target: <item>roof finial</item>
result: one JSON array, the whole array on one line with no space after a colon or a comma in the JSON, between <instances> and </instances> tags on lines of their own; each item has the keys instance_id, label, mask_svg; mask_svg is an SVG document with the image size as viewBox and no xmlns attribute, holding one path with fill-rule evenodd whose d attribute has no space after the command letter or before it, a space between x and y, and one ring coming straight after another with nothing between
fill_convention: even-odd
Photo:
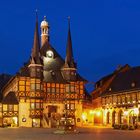
<instances>
[{"instance_id":1,"label":"roof finial","mask_svg":"<svg viewBox=\"0 0 140 140\"><path fill-rule=\"evenodd\" d=\"M44 16L44 21L46 21L46 16Z\"/></svg>"},{"instance_id":2,"label":"roof finial","mask_svg":"<svg viewBox=\"0 0 140 140\"><path fill-rule=\"evenodd\" d=\"M36 21L38 21L38 9L35 10L36 16Z\"/></svg>"},{"instance_id":3,"label":"roof finial","mask_svg":"<svg viewBox=\"0 0 140 140\"><path fill-rule=\"evenodd\" d=\"M70 30L70 16L68 16L68 24Z\"/></svg>"}]
</instances>

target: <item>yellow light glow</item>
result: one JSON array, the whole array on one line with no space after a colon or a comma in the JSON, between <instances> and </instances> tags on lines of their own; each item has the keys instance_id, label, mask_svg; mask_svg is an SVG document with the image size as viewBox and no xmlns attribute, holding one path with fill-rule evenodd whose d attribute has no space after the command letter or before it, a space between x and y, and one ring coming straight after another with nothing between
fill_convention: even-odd
<instances>
[{"instance_id":1,"label":"yellow light glow","mask_svg":"<svg viewBox=\"0 0 140 140\"><path fill-rule=\"evenodd\" d=\"M139 113L139 112L138 108L134 108L133 111L134 109L134 114L138 115Z\"/></svg>"},{"instance_id":2,"label":"yellow light glow","mask_svg":"<svg viewBox=\"0 0 140 140\"><path fill-rule=\"evenodd\" d=\"M128 111L124 111L124 115L127 116L128 115Z\"/></svg>"},{"instance_id":3,"label":"yellow light glow","mask_svg":"<svg viewBox=\"0 0 140 140\"><path fill-rule=\"evenodd\" d=\"M14 123L17 124L17 117L13 117Z\"/></svg>"},{"instance_id":4,"label":"yellow light glow","mask_svg":"<svg viewBox=\"0 0 140 140\"><path fill-rule=\"evenodd\" d=\"M134 104L136 101L133 101Z\"/></svg>"},{"instance_id":5,"label":"yellow light glow","mask_svg":"<svg viewBox=\"0 0 140 140\"><path fill-rule=\"evenodd\" d=\"M87 118L87 113L85 112L83 113L82 114L82 119L85 121Z\"/></svg>"},{"instance_id":6,"label":"yellow light glow","mask_svg":"<svg viewBox=\"0 0 140 140\"><path fill-rule=\"evenodd\" d=\"M90 110L89 114L90 112L90 115L92 115L94 114L94 110Z\"/></svg>"},{"instance_id":7,"label":"yellow light glow","mask_svg":"<svg viewBox=\"0 0 140 140\"><path fill-rule=\"evenodd\" d=\"M99 112L98 110L96 113L97 116L100 116L101 114L100 110Z\"/></svg>"}]
</instances>

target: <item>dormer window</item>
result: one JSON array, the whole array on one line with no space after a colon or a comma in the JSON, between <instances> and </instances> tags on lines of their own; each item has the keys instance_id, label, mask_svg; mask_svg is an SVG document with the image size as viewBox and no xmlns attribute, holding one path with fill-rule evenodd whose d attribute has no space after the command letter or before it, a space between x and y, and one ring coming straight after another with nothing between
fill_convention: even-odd
<instances>
[{"instance_id":1,"label":"dormer window","mask_svg":"<svg viewBox=\"0 0 140 140\"><path fill-rule=\"evenodd\" d=\"M131 85L131 87L135 87L135 82L132 82Z\"/></svg>"},{"instance_id":2,"label":"dormer window","mask_svg":"<svg viewBox=\"0 0 140 140\"><path fill-rule=\"evenodd\" d=\"M113 89L109 88L109 92L110 91Z\"/></svg>"}]
</instances>

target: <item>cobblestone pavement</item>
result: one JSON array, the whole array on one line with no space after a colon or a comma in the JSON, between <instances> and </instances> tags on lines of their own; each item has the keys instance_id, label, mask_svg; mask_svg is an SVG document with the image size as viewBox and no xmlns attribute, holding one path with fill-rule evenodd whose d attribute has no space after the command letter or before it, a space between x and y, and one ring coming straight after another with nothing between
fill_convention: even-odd
<instances>
[{"instance_id":1,"label":"cobblestone pavement","mask_svg":"<svg viewBox=\"0 0 140 140\"><path fill-rule=\"evenodd\" d=\"M110 128L105 128L95 127L93 128L78 128L79 133L74 133L76 134L71 133L65 134L54 134L55 130L56 129L52 129L34 128L0 128L0 140L126 140L124 139L131 140L140 140L140 130L133 130L135 131L127 130L114 130Z\"/></svg>"}]
</instances>

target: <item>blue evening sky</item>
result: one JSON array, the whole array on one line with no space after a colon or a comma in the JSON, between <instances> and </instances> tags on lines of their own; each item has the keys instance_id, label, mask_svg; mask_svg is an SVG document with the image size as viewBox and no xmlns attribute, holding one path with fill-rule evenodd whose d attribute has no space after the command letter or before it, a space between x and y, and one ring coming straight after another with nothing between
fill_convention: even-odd
<instances>
[{"instance_id":1,"label":"blue evening sky","mask_svg":"<svg viewBox=\"0 0 140 140\"><path fill-rule=\"evenodd\" d=\"M33 42L33 38L35 23L35 9L37 8L39 12L39 23L42 19L45 14L50 25L50 41L54 48L65 58L66 43L67 39L67 32L68 28L67 23L67 17L70 16L71 18L71 27L72 39L74 54L75 59L78 64L78 67L80 74L90 81L96 81L103 76L115 70L118 65L130 64L131 66L135 66L140 65L140 0L1 0L0 3L0 73L8 73L12 74L16 73L23 64L29 58Z\"/></svg>"}]
</instances>

